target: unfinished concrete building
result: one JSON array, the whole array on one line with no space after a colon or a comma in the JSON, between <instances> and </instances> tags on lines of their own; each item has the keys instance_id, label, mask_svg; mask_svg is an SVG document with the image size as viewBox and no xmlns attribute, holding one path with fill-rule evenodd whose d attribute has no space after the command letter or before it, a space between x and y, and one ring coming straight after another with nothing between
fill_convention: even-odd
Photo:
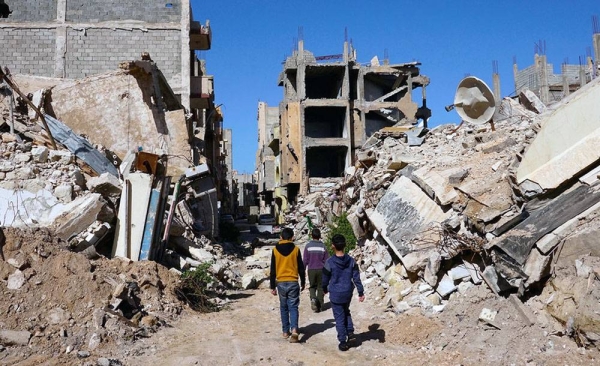
<instances>
[{"instance_id":1,"label":"unfinished concrete building","mask_svg":"<svg viewBox=\"0 0 600 366\"><path fill-rule=\"evenodd\" d=\"M370 64L361 64L356 61L356 51L345 41L342 54L316 57L304 48L303 41L299 41L298 48L284 63L284 69L279 78L279 85L284 88L284 99L280 106L280 185L286 187L288 199L292 202L296 195L318 185L322 178L338 178L343 176L345 169L353 165L355 161L354 151L376 132L385 127L415 124L421 113L427 109L424 97L421 109L413 100L413 91L420 86L424 96L429 80L426 76L421 75L418 62L391 64L386 61L380 64L375 57Z\"/></svg>"},{"instance_id":2,"label":"unfinished concrete building","mask_svg":"<svg viewBox=\"0 0 600 366\"><path fill-rule=\"evenodd\" d=\"M515 93L517 95L524 90L528 89L534 92L540 99L543 103L548 104L559 101L573 92L579 89L588 83L598 75L599 65L598 60L600 57L600 28L595 22L594 33L592 37L594 56L588 55L585 60L580 60L580 64L572 64L562 63L559 74L554 73L554 65L547 62L547 58L544 44L537 46L533 64L519 71L516 60L513 61L513 69Z\"/></svg>"}]
</instances>

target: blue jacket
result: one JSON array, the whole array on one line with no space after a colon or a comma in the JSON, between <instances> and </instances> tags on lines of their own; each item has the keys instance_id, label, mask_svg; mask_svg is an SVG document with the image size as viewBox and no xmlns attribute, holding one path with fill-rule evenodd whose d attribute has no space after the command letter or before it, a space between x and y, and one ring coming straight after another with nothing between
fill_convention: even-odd
<instances>
[{"instance_id":1,"label":"blue jacket","mask_svg":"<svg viewBox=\"0 0 600 366\"><path fill-rule=\"evenodd\" d=\"M351 301L353 292L356 286L359 296L363 296L364 290L360 279L360 275L358 266L354 259L345 253L341 258L335 255L327 260L323 269L322 287L325 293L329 292L330 301L333 303L348 303Z\"/></svg>"}]
</instances>

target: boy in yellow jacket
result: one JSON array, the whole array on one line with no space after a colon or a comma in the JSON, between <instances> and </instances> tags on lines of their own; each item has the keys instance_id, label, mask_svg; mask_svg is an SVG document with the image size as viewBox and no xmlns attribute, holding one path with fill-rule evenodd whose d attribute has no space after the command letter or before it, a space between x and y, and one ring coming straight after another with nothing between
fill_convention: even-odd
<instances>
[{"instance_id":1,"label":"boy in yellow jacket","mask_svg":"<svg viewBox=\"0 0 600 366\"><path fill-rule=\"evenodd\" d=\"M281 231L279 243L272 250L270 273L270 288L273 295L279 295L283 337L288 338L291 343L298 343L298 328L300 293L305 287L305 270L300 251L295 245L292 240L294 234L292 228L285 228ZM300 278L300 285L297 283Z\"/></svg>"}]
</instances>

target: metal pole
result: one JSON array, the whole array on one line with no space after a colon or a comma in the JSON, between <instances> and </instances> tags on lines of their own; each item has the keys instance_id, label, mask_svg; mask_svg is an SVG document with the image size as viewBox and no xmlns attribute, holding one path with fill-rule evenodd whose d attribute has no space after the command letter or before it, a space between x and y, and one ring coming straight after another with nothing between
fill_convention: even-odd
<instances>
[{"instance_id":1,"label":"metal pole","mask_svg":"<svg viewBox=\"0 0 600 366\"><path fill-rule=\"evenodd\" d=\"M38 108L24 95L12 81L4 72L0 65L0 79L2 79L8 84L10 88L20 96L37 114L39 116L50 139L51 144L54 150L58 150L54 139L47 124L44 116Z\"/></svg>"},{"instance_id":2,"label":"metal pole","mask_svg":"<svg viewBox=\"0 0 600 366\"><path fill-rule=\"evenodd\" d=\"M10 102L10 134L13 135L14 135L14 92L13 93L11 88L11 95L9 96Z\"/></svg>"}]
</instances>

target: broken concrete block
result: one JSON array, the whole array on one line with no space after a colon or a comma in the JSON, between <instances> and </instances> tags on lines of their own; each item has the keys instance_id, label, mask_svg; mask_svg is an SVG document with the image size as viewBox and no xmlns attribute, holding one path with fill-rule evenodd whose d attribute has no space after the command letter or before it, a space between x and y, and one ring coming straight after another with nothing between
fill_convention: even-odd
<instances>
[{"instance_id":1,"label":"broken concrete block","mask_svg":"<svg viewBox=\"0 0 600 366\"><path fill-rule=\"evenodd\" d=\"M406 271L402 265L403 264L397 264L397 265L389 267L386 272L382 279L386 283L390 285L394 285L395 283L400 282L405 278L406 278Z\"/></svg>"},{"instance_id":2,"label":"broken concrete block","mask_svg":"<svg viewBox=\"0 0 600 366\"><path fill-rule=\"evenodd\" d=\"M426 266L433 251L419 250L418 251L414 251L407 254L401 258L402 263L408 272L418 272Z\"/></svg>"},{"instance_id":3,"label":"broken concrete block","mask_svg":"<svg viewBox=\"0 0 600 366\"><path fill-rule=\"evenodd\" d=\"M441 297L438 293L434 292L426 296L426 298L433 306L437 306L441 304L442 299Z\"/></svg>"},{"instance_id":4,"label":"broken concrete block","mask_svg":"<svg viewBox=\"0 0 600 366\"><path fill-rule=\"evenodd\" d=\"M101 341L101 337L99 334L95 333L93 333L90 338L88 345L89 350L94 350L100 345Z\"/></svg>"},{"instance_id":5,"label":"broken concrete block","mask_svg":"<svg viewBox=\"0 0 600 366\"><path fill-rule=\"evenodd\" d=\"M89 190L92 192L98 193L104 196L111 197L117 197L121 195L122 188L121 183L118 178L113 175L109 173L104 173L97 177L93 177L87 180L86 184Z\"/></svg>"},{"instance_id":6,"label":"broken concrete block","mask_svg":"<svg viewBox=\"0 0 600 366\"><path fill-rule=\"evenodd\" d=\"M24 166L26 167L19 168L7 173L6 176L6 180L25 180L32 179L36 177L35 171L30 167L28 166Z\"/></svg>"},{"instance_id":7,"label":"broken concrete block","mask_svg":"<svg viewBox=\"0 0 600 366\"><path fill-rule=\"evenodd\" d=\"M247 273L242 277L241 284L243 289L253 289L258 288L259 285L265 281L268 277L266 270L262 269L254 269Z\"/></svg>"},{"instance_id":8,"label":"broken concrete block","mask_svg":"<svg viewBox=\"0 0 600 366\"><path fill-rule=\"evenodd\" d=\"M470 288L474 287L474 284L470 282L462 282L457 286L458 292L462 295L464 295Z\"/></svg>"},{"instance_id":9,"label":"broken concrete block","mask_svg":"<svg viewBox=\"0 0 600 366\"><path fill-rule=\"evenodd\" d=\"M535 245L541 253L546 255L547 254L555 248L560 242L562 238L553 233L549 233L547 234L537 241Z\"/></svg>"},{"instance_id":10,"label":"broken concrete block","mask_svg":"<svg viewBox=\"0 0 600 366\"><path fill-rule=\"evenodd\" d=\"M495 294L498 294L503 291L508 290L513 288L509 282L503 277L499 275L494 265L488 265L481 274L483 278L486 283Z\"/></svg>"},{"instance_id":11,"label":"broken concrete block","mask_svg":"<svg viewBox=\"0 0 600 366\"><path fill-rule=\"evenodd\" d=\"M405 312L409 310L411 308L407 301L401 301L394 304L394 311L396 314L400 314Z\"/></svg>"},{"instance_id":12,"label":"broken concrete block","mask_svg":"<svg viewBox=\"0 0 600 366\"><path fill-rule=\"evenodd\" d=\"M418 185L428 194L430 198L435 199L440 205L444 206L452 203L458 199L458 195L454 189L446 184L446 180L442 175L427 167L423 167L413 172L411 179Z\"/></svg>"},{"instance_id":13,"label":"broken concrete block","mask_svg":"<svg viewBox=\"0 0 600 366\"><path fill-rule=\"evenodd\" d=\"M508 296L510 301L514 306L524 323L529 326L535 323L535 317L530 311L528 307L524 305L521 301L515 294L512 294Z\"/></svg>"},{"instance_id":14,"label":"broken concrete block","mask_svg":"<svg viewBox=\"0 0 600 366\"><path fill-rule=\"evenodd\" d=\"M443 311L446 305L447 304L439 304L441 305L436 305L432 307L432 309L435 313L439 313Z\"/></svg>"},{"instance_id":15,"label":"broken concrete block","mask_svg":"<svg viewBox=\"0 0 600 366\"><path fill-rule=\"evenodd\" d=\"M478 147L481 151L487 154L492 153L498 152L502 152L508 148L516 144L516 140L510 136L508 136L503 138L487 142L480 145Z\"/></svg>"},{"instance_id":16,"label":"broken concrete block","mask_svg":"<svg viewBox=\"0 0 600 366\"><path fill-rule=\"evenodd\" d=\"M6 143L15 142L17 141L16 136L12 134L8 133L2 133L1 136L2 142Z\"/></svg>"},{"instance_id":17,"label":"broken concrete block","mask_svg":"<svg viewBox=\"0 0 600 366\"><path fill-rule=\"evenodd\" d=\"M16 154L15 154L13 159L17 162L22 164L27 162L31 160L31 155L26 153L18 153Z\"/></svg>"},{"instance_id":18,"label":"broken concrete block","mask_svg":"<svg viewBox=\"0 0 600 366\"><path fill-rule=\"evenodd\" d=\"M468 262L463 259L463 263L465 267L469 272L471 279L474 284L480 284L482 281L482 275L479 269L479 268L480 267L473 263Z\"/></svg>"},{"instance_id":19,"label":"broken concrete block","mask_svg":"<svg viewBox=\"0 0 600 366\"><path fill-rule=\"evenodd\" d=\"M532 198L544 192L544 189L538 184L529 180L524 180L519 186L519 188L521 192L524 196L528 198Z\"/></svg>"},{"instance_id":20,"label":"broken concrete block","mask_svg":"<svg viewBox=\"0 0 600 366\"><path fill-rule=\"evenodd\" d=\"M31 337L31 333L27 331L0 330L0 344L7 346L27 346Z\"/></svg>"},{"instance_id":21,"label":"broken concrete block","mask_svg":"<svg viewBox=\"0 0 600 366\"><path fill-rule=\"evenodd\" d=\"M479 316L479 320L484 321L482 322L488 323L495 326L494 323L495 318L498 312L487 308L483 308Z\"/></svg>"},{"instance_id":22,"label":"broken concrete block","mask_svg":"<svg viewBox=\"0 0 600 366\"><path fill-rule=\"evenodd\" d=\"M598 166L583 176L579 178L579 181L588 185L592 185L596 183L600 178L600 166Z\"/></svg>"},{"instance_id":23,"label":"broken concrete block","mask_svg":"<svg viewBox=\"0 0 600 366\"><path fill-rule=\"evenodd\" d=\"M51 161L55 162L59 162L61 164L66 165L71 163L74 161L74 157L72 153L70 151L62 150L50 150L48 159Z\"/></svg>"},{"instance_id":24,"label":"broken concrete block","mask_svg":"<svg viewBox=\"0 0 600 366\"><path fill-rule=\"evenodd\" d=\"M600 228L596 227L587 227L564 238L564 245L562 245L557 263L562 266L567 265L573 265L575 260L580 258L585 255L589 255L597 257L600 257L600 246L598 246L598 239L600 232Z\"/></svg>"},{"instance_id":25,"label":"broken concrete block","mask_svg":"<svg viewBox=\"0 0 600 366\"><path fill-rule=\"evenodd\" d=\"M71 202L73 199L73 187L72 185L67 183L63 183L55 188L54 193L54 195L60 202L67 203Z\"/></svg>"},{"instance_id":26,"label":"broken concrete block","mask_svg":"<svg viewBox=\"0 0 600 366\"><path fill-rule=\"evenodd\" d=\"M434 286L437 284L438 278L437 274L440 268L442 259L441 255L437 251L433 251L430 255L426 266L424 272L424 279L430 286Z\"/></svg>"},{"instance_id":27,"label":"broken concrete block","mask_svg":"<svg viewBox=\"0 0 600 366\"><path fill-rule=\"evenodd\" d=\"M493 164L491 168L494 172L498 170L502 164L502 163L503 162L499 161L494 164Z\"/></svg>"},{"instance_id":28,"label":"broken concrete block","mask_svg":"<svg viewBox=\"0 0 600 366\"><path fill-rule=\"evenodd\" d=\"M582 261L582 260L579 259L575 260L576 275L579 277L587 278L592 272L592 267L586 264Z\"/></svg>"},{"instance_id":29,"label":"broken concrete block","mask_svg":"<svg viewBox=\"0 0 600 366\"><path fill-rule=\"evenodd\" d=\"M463 265L459 265L451 269L451 270L447 272L451 279L455 281L462 280L463 278L470 277L471 275L469 271L464 264Z\"/></svg>"},{"instance_id":30,"label":"broken concrete block","mask_svg":"<svg viewBox=\"0 0 600 366\"><path fill-rule=\"evenodd\" d=\"M58 307L51 309L46 315L46 319L49 323L54 325L61 324L67 324L69 320L71 317L69 313L65 310L59 307Z\"/></svg>"},{"instance_id":31,"label":"broken concrete block","mask_svg":"<svg viewBox=\"0 0 600 366\"><path fill-rule=\"evenodd\" d=\"M7 259L7 262L11 265L17 269L22 271L23 270L28 267L29 267L29 261L28 257L23 254L22 252L18 252L15 256Z\"/></svg>"},{"instance_id":32,"label":"broken concrete block","mask_svg":"<svg viewBox=\"0 0 600 366\"><path fill-rule=\"evenodd\" d=\"M21 270L16 270L15 272L8 277L7 286L8 290L18 290L26 283L26 279L24 274Z\"/></svg>"},{"instance_id":33,"label":"broken concrete block","mask_svg":"<svg viewBox=\"0 0 600 366\"><path fill-rule=\"evenodd\" d=\"M375 152L371 150L367 150L367 151L362 150L356 152L356 156L357 160L358 161L367 166L370 166L376 162L377 160Z\"/></svg>"},{"instance_id":34,"label":"broken concrete block","mask_svg":"<svg viewBox=\"0 0 600 366\"><path fill-rule=\"evenodd\" d=\"M97 193L93 193L85 196L80 196L65 206L64 214L56 219L53 226L56 227L55 233L60 238L66 241L74 235L81 233L97 220L108 222L112 222L114 218L114 212L108 207L107 202L103 200L101 195Z\"/></svg>"},{"instance_id":35,"label":"broken concrete block","mask_svg":"<svg viewBox=\"0 0 600 366\"><path fill-rule=\"evenodd\" d=\"M12 171L16 168L15 164L9 161L3 160L5 161L0 161L0 172L8 172Z\"/></svg>"},{"instance_id":36,"label":"broken concrete block","mask_svg":"<svg viewBox=\"0 0 600 366\"><path fill-rule=\"evenodd\" d=\"M448 295L453 292L457 289L457 286L455 285L453 280L446 274L442 278L439 282L436 291L442 298L446 297Z\"/></svg>"},{"instance_id":37,"label":"broken concrete block","mask_svg":"<svg viewBox=\"0 0 600 366\"><path fill-rule=\"evenodd\" d=\"M92 325L93 323L95 329L98 330L104 328L105 314L104 310L100 309L95 309L92 316Z\"/></svg>"},{"instance_id":38,"label":"broken concrete block","mask_svg":"<svg viewBox=\"0 0 600 366\"><path fill-rule=\"evenodd\" d=\"M519 98L519 103L529 110L534 112L540 114L546 111L546 106L537 96L534 92L528 89L525 89L519 93L518 100Z\"/></svg>"}]
</instances>

